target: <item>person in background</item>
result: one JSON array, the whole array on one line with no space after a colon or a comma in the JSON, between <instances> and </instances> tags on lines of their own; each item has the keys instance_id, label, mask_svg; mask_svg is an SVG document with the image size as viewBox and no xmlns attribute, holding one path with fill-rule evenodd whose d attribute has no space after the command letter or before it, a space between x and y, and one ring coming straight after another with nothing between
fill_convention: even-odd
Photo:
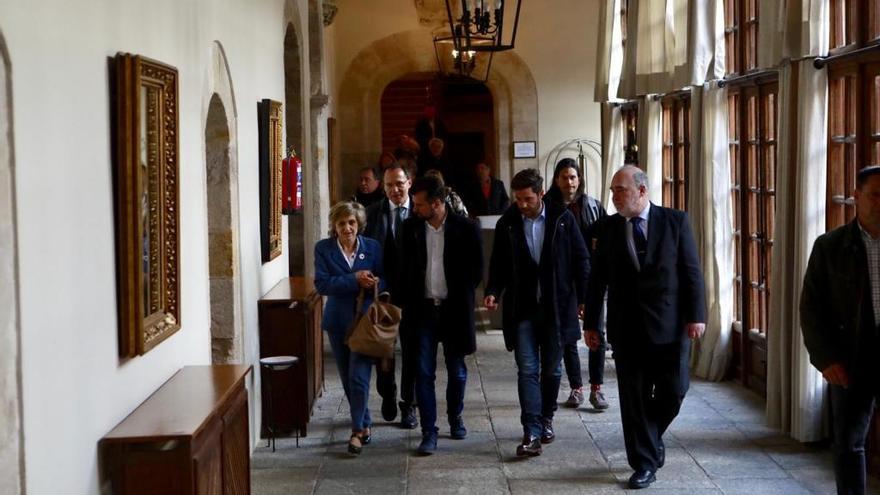
<instances>
[{"instance_id":1,"label":"person in background","mask_svg":"<svg viewBox=\"0 0 880 495\"><path fill-rule=\"evenodd\" d=\"M506 348L513 351L518 371L517 377L523 439L516 449L517 456L539 456L542 452L542 445L554 442L553 420L561 378L562 345L580 340L579 314L582 314L589 268L589 255L573 215L566 209L555 203L543 203L543 179L536 169L526 169L517 173L510 183L516 205L509 208L497 223L484 301L485 307L491 311L498 308L497 300L504 297L503 333Z\"/></svg>"},{"instance_id":2,"label":"person in background","mask_svg":"<svg viewBox=\"0 0 880 495\"><path fill-rule=\"evenodd\" d=\"M568 210L573 214L588 248L592 252L593 241L597 236L596 230L597 222L607 216L606 211L599 201L585 193L585 181L577 162L571 158L565 158L558 162L554 171L553 182L544 199ZM601 389L603 383L606 345L604 331L604 318L600 317L598 325L600 340L597 350L588 350L588 370L590 386L589 403L597 410L604 410L608 408L608 404ZM563 358L571 392L564 406L576 408L584 402L583 386L577 342L564 345Z\"/></svg>"},{"instance_id":3,"label":"person in background","mask_svg":"<svg viewBox=\"0 0 880 495\"><path fill-rule=\"evenodd\" d=\"M866 472L865 443L875 405L880 396L880 365L876 355L880 345L880 234L880 166L869 166L858 171L854 196L857 217L849 223L819 236L815 241L805 274L800 303L801 329L811 362L829 384L834 448L834 464L837 493L843 495L866 494Z\"/></svg>"},{"instance_id":4,"label":"person in background","mask_svg":"<svg viewBox=\"0 0 880 495\"><path fill-rule=\"evenodd\" d=\"M436 106L428 104L424 107L423 114L421 118L417 121L414 131L415 139L421 148L419 155L419 159L420 163L430 163L430 156L429 143L432 138L446 139L447 133L444 123L439 119ZM430 168L429 164L426 168Z\"/></svg>"},{"instance_id":5,"label":"person in background","mask_svg":"<svg viewBox=\"0 0 880 495\"><path fill-rule=\"evenodd\" d=\"M351 200L357 202L366 208L372 204L379 201L384 198L384 193L381 187L380 177L380 173L375 167L369 166L364 166L359 171L359 184L356 191Z\"/></svg>"},{"instance_id":6,"label":"person in background","mask_svg":"<svg viewBox=\"0 0 880 495\"><path fill-rule=\"evenodd\" d=\"M468 217L468 211L460 196L450 187L445 182L443 174L439 170L433 169L425 171L425 176L429 176L437 178L440 182L445 190L445 200L448 208L454 213L463 216Z\"/></svg>"},{"instance_id":7,"label":"person in background","mask_svg":"<svg viewBox=\"0 0 880 495\"><path fill-rule=\"evenodd\" d=\"M472 185L468 194L468 207L473 216L500 215L509 207L510 201L504 183L500 180L493 178L491 174L491 170L485 162L480 162L475 167L475 171L477 179L477 183Z\"/></svg>"},{"instance_id":8,"label":"person in background","mask_svg":"<svg viewBox=\"0 0 880 495\"><path fill-rule=\"evenodd\" d=\"M607 288L607 330L616 366L624 440L628 463L634 471L627 482L630 489L642 489L656 481L656 471L665 465L664 433L678 414L689 386L689 357L693 339L699 338L705 330L706 313L703 275L689 221L685 212L655 205L648 200L648 176L638 167L627 165L615 172L611 183L612 201L618 212L604 220L594 249L584 323L584 337L590 350L598 350L600 339L598 325Z\"/></svg>"},{"instance_id":9,"label":"person in background","mask_svg":"<svg viewBox=\"0 0 880 495\"><path fill-rule=\"evenodd\" d=\"M421 158L419 165L421 169L426 171L433 169L438 171L443 175L445 184L450 187L455 187L456 183L452 174L452 170L448 163L444 154L445 143L442 139L436 138L432 138L428 143L430 154L424 158L424 162Z\"/></svg>"},{"instance_id":10,"label":"person in background","mask_svg":"<svg viewBox=\"0 0 880 495\"><path fill-rule=\"evenodd\" d=\"M378 162L378 166L381 171L384 172L384 170L396 162L397 160L393 152L389 151L384 151L380 156Z\"/></svg>"},{"instance_id":11,"label":"person in background","mask_svg":"<svg viewBox=\"0 0 880 495\"><path fill-rule=\"evenodd\" d=\"M411 180L404 168L395 162L385 170L383 179L386 198L366 209L367 224L364 234L368 237L378 241L383 251L383 263L393 304L400 306L402 297L400 285L401 272L400 265L402 254L402 222L412 215L412 204L410 194ZM415 343L411 330L402 324L400 328L401 359L400 403L396 404L397 388L395 377L395 359L381 361L377 371L376 388L382 399L382 415L387 422L395 419L398 405L401 413L400 428L413 429L418 425L415 412Z\"/></svg>"},{"instance_id":12,"label":"person in background","mask_svg":"<svg viewBox=\"0 0 880 495\"><path fill-rule=\"evenodd\" d=\"M329 238L319 241L314 248L315 270L315 287L319 294L327 296L326 305L323 312L322 329L327 332L345 394L349 402L352 432L348 444L348 452L354 455L361 454L364 445L371 443L371 420L368 405L371 370L377 359L350 350L345 342L346 334L354 319L356 310L366 311L372 301L373 289L377 283L384 287L384 275L381 249L377 241L361 236L366 220L364 207L355 202L339 202L331 208L329 218L331 229ZM356 308L356 300L363 289L365 294L362 308Z\"/></svg>"},{"instance_id":13,"label":"person in background","mask_svg":"<svg viewBox=\"0 0 880 495\"><path fill-rule=\"evenodd\" d=\"M475 302L475 289L482 279L483 261L480 233L474 221L450 212L446 207L444 186L436 177L424 177L416 180L412 188L415 215L409 217L403 224L403 316L405 324L415 331L418 339L416 391L422 428L422 439L418 447L418 454L431 455L437 448L437 409L435 385L438 345L442 342L447 373L446 400L450 434L453 439L463 439L468 434L462 418L467 377L466 356L475 352L476 344L474 316Z\"/></svg>"}]
</instances>

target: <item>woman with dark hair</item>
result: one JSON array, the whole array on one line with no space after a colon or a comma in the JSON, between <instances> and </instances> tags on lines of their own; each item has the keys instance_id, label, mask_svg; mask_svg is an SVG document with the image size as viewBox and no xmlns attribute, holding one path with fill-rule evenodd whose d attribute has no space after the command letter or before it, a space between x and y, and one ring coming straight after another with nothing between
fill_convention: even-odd
<instances>
[{"instance_id":1,"label":"woman with dark hair","mask_svg":"<svg viewBox=\"0 0 880 495\"><path fill-rule=\"evenodd\" d=\"M352 432L348 446L348 452L355 455L360 454L364 445L371 442L371 420L368 408L368 399L372 368L377 359L351 351L345 342L347 332L353 321L357 298L361 290L367 289L361 310L365 312L372 302L373 287L379 282L382 287L385 283L379 279L384 276L382 260L382 249L377 241L360 235L365 227L366 219L364 207L356 202L343 201L332 206L329 217L331 226L330 237L319 241L315 247L315 285L319 295L328 296L322 319L322 328L327 332L345 394L349 402L352 426Z\"/></svg>"},{"instance_id":2,"label":"woman with dark hair","mask_svg":"<svg viewBox=\"0 0 880 495\"><path fill-rule=\"evenodd\" d=\"M575 160L571 158L563 158L555 167L552 185L544 197L544 201L552 202L569 209L575 217L591 255L594 247L594 241L597 237L596 231L602 220L608 215L600 202L585 193L585 183L583 175ZM604 375L605 347L604 328L600 328L601 341L597 350L590 350L588 356L588 372L591 388L589 400L595 410L608 409L608 404L601 390ZM578 407L584 400L583 387L577 343L564 345L563 358L571 390L570 396L564 404L568 407ZM600 326L604 323L600 317Z\"/></svg>"}]
</instances>

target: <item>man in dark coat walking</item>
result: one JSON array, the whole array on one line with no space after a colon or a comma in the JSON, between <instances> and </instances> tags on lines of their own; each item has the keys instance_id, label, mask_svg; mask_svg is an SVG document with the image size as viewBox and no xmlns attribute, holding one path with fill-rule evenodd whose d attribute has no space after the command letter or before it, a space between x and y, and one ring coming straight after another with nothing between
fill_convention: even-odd
<instances>
[{"instance_id":1,"label":"man in dark coat walking","mask_svg":"<svg viewBox=\"0 0 880 495\"><path fill-rule=\"evenodd\" d=\"M422 440L418 448L419 454L430 455L436 450L438 430L436 426L437 414L435 383L438 344L443 344L448 380L446 394L450 431L452 439L464 439L467 432L461 417L467 378L465 357L476 351L474 315L474 292L482 277L483 261L480 234L475 222L448 211L445 201L446 189L437 177L427 176L416 180L412 190L415 215L403 222L403 252L402 279L403 325L414 332L418 342L416 384L416 392L422 428Z\"/></svg>"},{"instance_id":2,"label":"man in dark coat walking","mask_svg":"<svg viewBox=\"0 0 880 495\"><path fill-rule=\"evenodd\" d=\"M821 373L829 385L832 414L837 494L865 494L866 490L865 442L876 400L880 397L880 366L877 359L877 351L880 347L880 252L880 166L865 167L858 173L854 195L856 206L856 219L821 236L815 241L804 279L800 305L801 327L811 362Z\"/></svg>"},{"instance_id":3,"label":"man in dark coat walking","mask_svg":"<svg viewBox=\"0 0 880 495\"><path fill-rule=\"evenodd\" d=\"M645 488L656 480L655 473L665 463L665 448L661 437L678 413L689 385L689 367L690 339L698 338L704 332L706 314L703 278L693 236L686 213L652 204L648 197L647 175L638 167L624 166L614 176L611 183L612 199L618 213L609 217L601 229L592 264L584 328L588 348L597 349L600 339L598 328L604 293L607 287L607 335L613 348L618 380L621 413L628 463L634 471L628 482L631 489Z\"/></svg>"},{"instance_id":4,"label":"man in dark coat walking","mask_svg":"<svg viewBox=\"0 0 880 495\"><path fill-rule=\"evenodd\" d=\"M578 316L582 313L589 268L589 255L575 218L568 210L553 203L543 203L543 180L536 169L526 169L516 174L511 183L515 204L509 208L497 223L484 304L490 310L496 309L498 297L504 297L503 330L506 348L514 351L518 370L518 391L524 437L516 452L518 456L536 456L542 453L542 446L556 439L552 424L560 384L562 351L564 344L579 341L580 331Z\"/></svg>"}]
</instances>

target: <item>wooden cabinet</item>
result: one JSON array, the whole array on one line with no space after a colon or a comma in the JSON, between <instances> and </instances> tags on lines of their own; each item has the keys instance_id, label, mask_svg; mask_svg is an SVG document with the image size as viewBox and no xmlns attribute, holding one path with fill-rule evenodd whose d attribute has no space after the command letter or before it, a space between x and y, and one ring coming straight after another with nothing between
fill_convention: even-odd
<instances>
[{"instance_id":1,"label":"wooden cabinet","mask_svg":"<svg viewBox=\"0 0 880 495\"><path fill-rule=\"evenodd\" d=\"M276 425L276 431L283 434L298 430L301 436L307 436L307 426L314 403L323 391L324 370L323 361L323 334L321 330L322 298L307 286L305 279L301 277L284 278L258 301L259 320L260 357L287 355L299 357L300 362L288 370L280 371L261 370L263 433L265 437L267 424ZM271 378L272 409L275 417L270 420L269 395L269 382Z\"/></svg>"},{"instance_id":2,"label":"wooden cabinet","mask_svg":"<svg viewBox=\"0 0 880 495\"><path fill-rule=\"evenodd\" d=\"M219 365L215 366L191 366L182 368L100 441L99 447L102 465L102 479L113 494L187 494L234 495L250 493L250 450L247 394L243 380L252 367L241 365Z\"/></svg>"}]
</instances>

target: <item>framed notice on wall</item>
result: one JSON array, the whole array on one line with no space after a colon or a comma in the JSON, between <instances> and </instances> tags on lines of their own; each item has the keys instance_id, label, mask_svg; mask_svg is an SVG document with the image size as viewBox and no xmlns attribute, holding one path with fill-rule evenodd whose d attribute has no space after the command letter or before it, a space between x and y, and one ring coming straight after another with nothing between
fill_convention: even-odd
<instances>
[{"instance_id":1,"label":"framed notice on wall","mask_svg":"<svg viewBox=\"0 0 880 495\"><path fill-rule=\"evenodd\" d=\"M536 141L513 141L513 158L536 158Z\"/></svg>"}]
</instances>

